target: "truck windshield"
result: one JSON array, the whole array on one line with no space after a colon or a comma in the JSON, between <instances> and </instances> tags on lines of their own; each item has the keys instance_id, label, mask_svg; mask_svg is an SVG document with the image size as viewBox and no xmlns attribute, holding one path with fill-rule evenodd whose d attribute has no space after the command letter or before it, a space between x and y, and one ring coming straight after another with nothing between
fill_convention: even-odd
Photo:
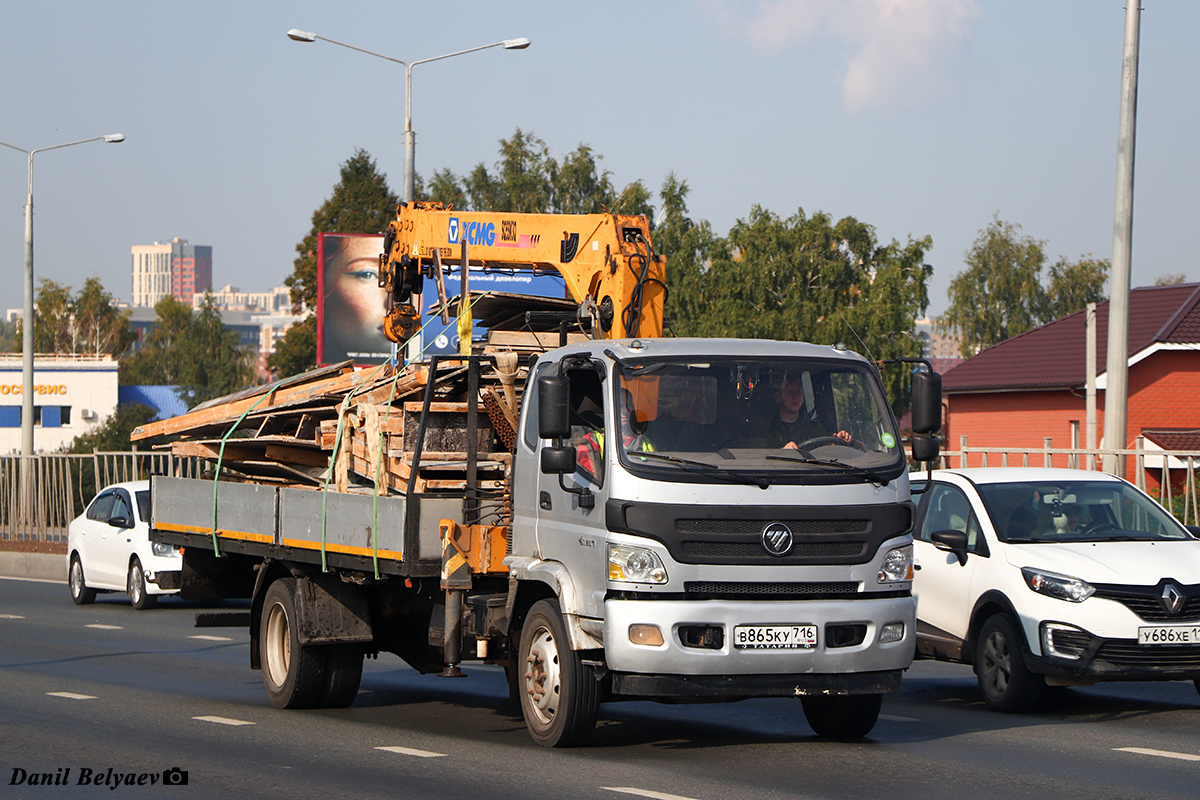
<instances>
[{"instance_id":1,"label":"truck windshield","mask_svg":"<svg viewBox=\"0 0 1200 800\"><path fill-rule=\"evenodd\" d=\"M902 473L906 462L893 418L876 375L868 365L841 359L751 359L713 358L702 360L626 360L616 368L617 380L613 382L615 417L620 428L618 457L632 473L678 480L684 472L694 480L720 480L716 473L777 482L887 482Z\"/></svg>"},{"instance_id":2,"label":"truck windshield","mask_svg":"<svg viewBox=\"0 0 1200 800\"><path fill-rule=\"evenodd\" d=\"M1131 486L1122 482L1098 480L1092 481L982 483L977 486L999 538L1003 541L1014 543L1186 540L1192 538L1162 507Z\"/></svg>"}]
</instances>

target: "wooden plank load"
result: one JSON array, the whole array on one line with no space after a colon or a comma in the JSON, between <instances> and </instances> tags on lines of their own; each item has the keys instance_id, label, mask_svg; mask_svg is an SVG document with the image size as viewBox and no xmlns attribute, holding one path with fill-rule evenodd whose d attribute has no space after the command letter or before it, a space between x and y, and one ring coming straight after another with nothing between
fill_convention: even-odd
<instances>
[{"instance_id":1,"label":"wooden plank load","mask_svg":"<svg viewBox=\"0 0 1200 800\"><path fill-rule=\"evenodd\" d=\"M545 346L539 341L509 343L509 350L471 358L444 356L395 369L390 365L356 370L347 362L203 403L185 414L139 427L130 438L136 441L166 437L171 441L155 446L177 456L201 458L206 476L228 481L363 494L416 494L474 498L481 514L499 525L507 521L510 506L512 465L521 390L527 369L521 366L522 357ZM468 391L472 359L478 372L478 393L473 404Z\"/></svg>"}]
</instances>

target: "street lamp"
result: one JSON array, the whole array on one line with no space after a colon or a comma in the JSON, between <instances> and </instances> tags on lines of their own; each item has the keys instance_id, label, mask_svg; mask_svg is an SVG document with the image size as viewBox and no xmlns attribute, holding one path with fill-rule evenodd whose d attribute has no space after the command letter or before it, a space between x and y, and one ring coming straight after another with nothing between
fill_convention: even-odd
<instances>
[{"instance_id":1,"label":"street lamp","mask_svg":"<svg viewBox=\"0 0 1200 800\"><path fill-rule=\"evenodd\" d=\"M25 242L24 246L25 262L25 286L23 320L22 324L23 336L22 407L21 417L22 439L22 456L32 456L34 443L33 434L33 405L34 305L33 233L33 158L36 153L96 141L111 143L124 142L124 134L116 133L30 150L0 141L0 145L28 154L28 167L27 202L25 208Z\"/></svg>"},{"instance_id":2,"label":"street lamp","mask_svg":"<svg viewBox=\"0 0 1200 800\"><path fill-rule=\"evenodd\" d=\"M411 62L407 62L309 32L293 29L287 32L288 37L294 41L305 42L324 41L404 65L406 72L405 97L405 165L404 202L413 202L415 194L415 141L411 118L411 82L412 68L416 65L444 59L489 48L500 46L508 50L519 50L527 48L531 43L528 38L507 39L497 42Z\"/></svg>"}]
</instances>

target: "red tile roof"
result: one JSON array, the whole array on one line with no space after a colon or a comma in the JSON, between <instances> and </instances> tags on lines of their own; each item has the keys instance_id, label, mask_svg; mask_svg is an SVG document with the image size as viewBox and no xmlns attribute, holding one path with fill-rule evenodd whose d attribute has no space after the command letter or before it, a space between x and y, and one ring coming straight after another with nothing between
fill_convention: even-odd
<instances>
[{"instance_id":1,"label":"red tile roof","mask_svg":"<svg viewBox=\"0 0 1200 800\"><path fill-rule=\"evenodd\" d=\"M1156 430L1142 429L1141 434L1164 450L1171 451L1200 451L1200 429L1160 429Z\"/></svg>"},{"instance_id":2,"label":"red tile roof","mask_svg":"<svg viewBox=\"0 0 1200 800\"><path fill-rule=\"evenodd\" d=\"M1083 386L1086 381L1085 311L1078 311L986 349L943 374L943 390L949 393L973 391L997 391L1023 389L1057 389ZM1131 356L1156 343L1187 344L1200 343L1200 283L1142 287L1131 290L1128 351ZM1097 374L1104 374L1106 367L1109 301L1097 303Z\"/></svg>"}]
</instances>

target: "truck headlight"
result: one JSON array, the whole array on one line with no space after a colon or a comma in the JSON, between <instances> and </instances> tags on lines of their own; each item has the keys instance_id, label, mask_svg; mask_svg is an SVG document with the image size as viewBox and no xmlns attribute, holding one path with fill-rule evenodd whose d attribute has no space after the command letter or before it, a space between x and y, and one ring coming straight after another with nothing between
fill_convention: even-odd
<instances>
[{"instance_id":1,"label":"truck headlight","mask_svg":"<svg viewBox=\"0 0 1200 800\"><path fill-rule=\"evenodd\" d=\"M647 549L614 544L610 543L607 547L609 580L636 583L661 584L666 583L668 579L666 571L661 560L657 554Z\"/></svg>"},{"instance_id":2,"label":"truck headlight","mask_svg":"<svg viewBox=\"0 0 1200 800\"><path fill-rule=\"evenodd\" d=\"M911 544L892 549L886 555L877 576L877 582L883 584L909 581L913 580L913 546Z\"/></svg>"},{"instance_id":3,"label":"truck headlight","mask_svg":"<svg viewBox=\"0 0 1200 800\"><path fill-rule=\"evenodd\" d=\"M152 553L157 556L178 556L180 552L178 547L174 545L162 542L152 542Z\"/></svg>"},{"instance_id":4,"label":"truck headlight","mask_svg":"<svg viewBox=\"0 0 1200 800\"><path fill-rule=\"evenodd\" d=\"M1066 601L1076 603L1082 602L1095 593L1095 588L1086 582L1076 578L1038 570L1030 568L1022 568L1021 572L1029 588L1035 592Z\"/></svg>"}]
</instances>

